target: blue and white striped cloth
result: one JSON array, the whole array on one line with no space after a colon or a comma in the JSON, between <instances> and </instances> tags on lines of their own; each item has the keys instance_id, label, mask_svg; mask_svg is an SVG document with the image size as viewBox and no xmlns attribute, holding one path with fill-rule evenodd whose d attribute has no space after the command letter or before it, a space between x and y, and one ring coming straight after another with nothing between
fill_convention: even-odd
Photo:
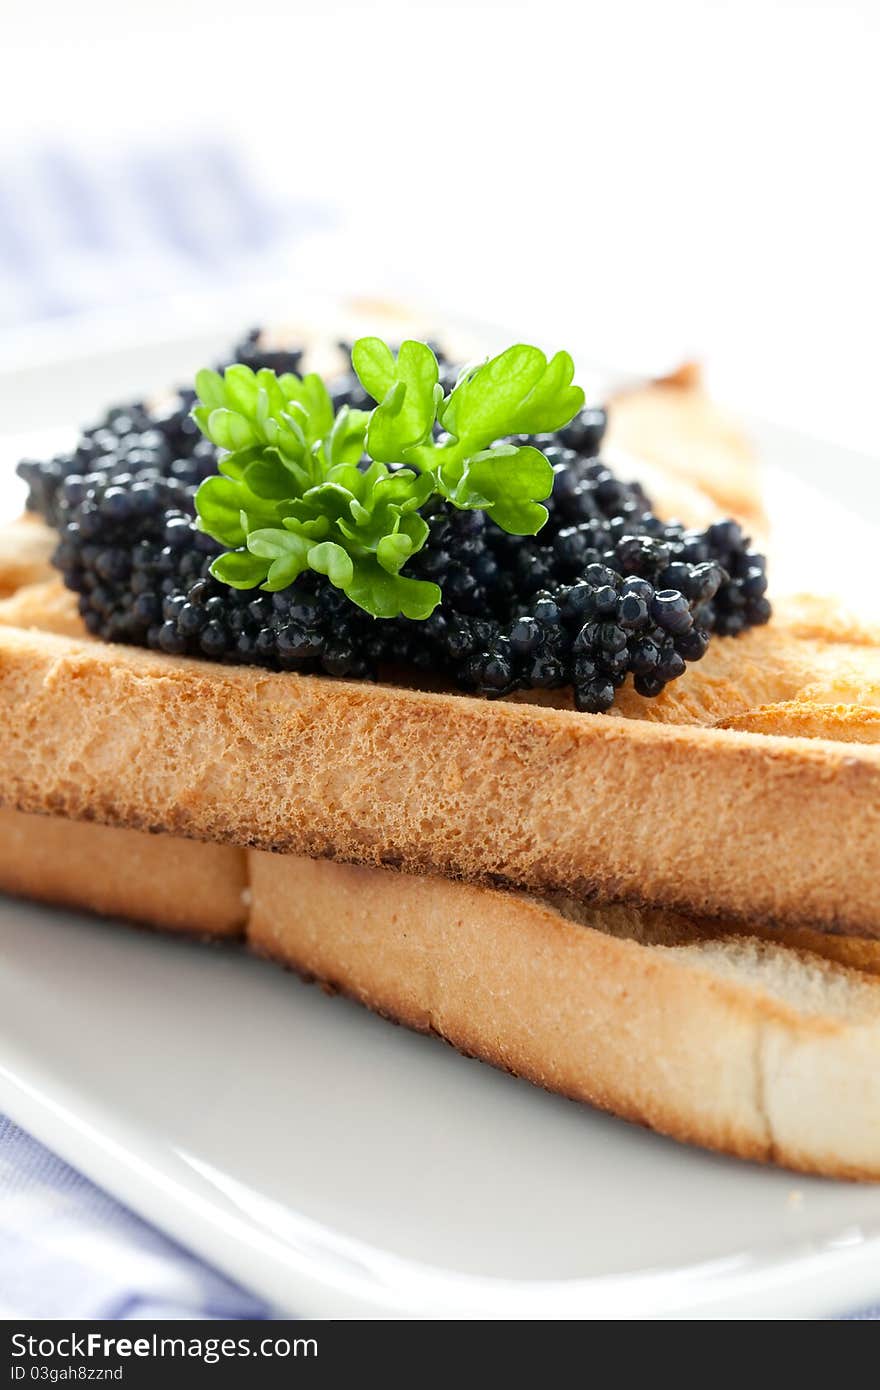
<instances>
[{"instance_id":1,"label":"blue and white striped cloth","mask_svg":"<svg viewBox=\"0 0 880 1390\"><path fill-rule=\"evenodd\" d=\"M0 1116L0 1319L263 1319L275 1316L264 1302L237 1286L128 1211L4 1117Z\"/></svg>"},{"instance_id":2,"label":"blue and white striped cloth","mask_svg":"<svg viewBox=\"0 0 880 1390\"><path fill-rule=\"evenodd\" d=\"M333 214L320 204L283 198L265 189L250 173L241 153L221 142L204 139L159 147L148 144L99 157L61 143L44 143L23 153L0 158L0 331L67 316L151 304L164 297L290 274L297 240L332 223Z\"/></svg>"}]
</instances>

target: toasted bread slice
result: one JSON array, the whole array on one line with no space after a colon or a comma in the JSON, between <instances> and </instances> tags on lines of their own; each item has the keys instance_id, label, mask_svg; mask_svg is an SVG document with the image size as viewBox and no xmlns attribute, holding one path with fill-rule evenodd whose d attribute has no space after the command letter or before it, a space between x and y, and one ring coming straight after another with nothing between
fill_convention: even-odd
<instances>
[{"instance_id":1,"label":"toasted bread slice","mask_svg":"<svg viewBox=\"0 0 880 1390\"><path fill-rule=\"evenodd\" d=\"M649 704L652 718L582 715L569 710L222 666L14 628L0 629L0 798L11 807L237 844L547 890L641 899L644 904L791 924L816 923L858 935L880 936L880 747L860 742L761 734L717 727L727 717L776 701L801 699L843 670L876 705L880 647L824 644L790 635L780 620L733 641L718 641L681 687Z\"/></svg>"},{"instance_id":2,"label":"toasted bread slice","mask_svg":"<svg viewBox=\"0 0 880 1390\"><path fill-rule=\"evenodd\" d=\"M242 939L254 950L407 1026L443 1037L462 1052L685 1141L837 1177L880 1178L880 1115L876 1061L880 1037L880 981L821 959L839 950L845 962L880 973L880 944L801 929L785 933L786 946L768 929L697 919L620 904L588 904L558 895L546 900L453 882L208 844L0 810L0 888L32 898L124 916L167 928Z\"/></svg>"},{"instance_id":3,"label":"toasted bread slice","mask_svg":"<svg viewBox=\"0 0 880 1390\"><path fill-rule=\"evenodd\" d=\"M128 920L164 930L214 938L245 938L252 895L252 868L258 851L47 816L27 814L0 807L0 892ZM813 954L864 973L880 975L880 940L828 932L817 927L782 927L759 921L743 922L730 918L700 918L622 901L582 901L563 894L551 894L540 901L569 918L616 936L624 935L647 945L671 946L747 937ZM512 906L527 895L509 891L505 900ZM279 865L296 856L274 856Z\"/></svg>"},{"instance_id":4,"label":"toasted bread slice","mask_svg":"<svg viewBox=\"0 0 880 1390\"><path fill-rule=\"evenodd\" d=\"M685 484L695 486L712 498L717 512L735 516L759 531L763 530L763 513L755 477L755 450L741 427L711 400L704 390L698 365L688 364L669 376L654 383L649 391L640 386L614 396L610 413L608 441L610 449L619 448L638 455L661 468L664 474Z\"/></svg>"},{"instance_id":5,"label":"toasted bread slice","mask_svg":"<svg viewBox=\"0 0 880 1390\"><path fill-rule=\"evenodd\" d=\"M796 699L760 707L727 717L721 722L720 727L788 737L824 738L842 742L880 744L880 703L876 709L842 704L825 704Z\"/></svg>"},{"instance_id":6,"label":"toasted bread slice","mask_svg":"<svg viewBox=\"0 0 880 1390\"><path fill-rule=\"evenodd\" d=\"M37 518L28 515L15 522L0 525L0 599L5 599L23 587L49 578L52 574L50 558L56 542L54 532Z\"/></svg>"},{"instance_id":7,"label":"toasted bread slice","mask_svg":"<svg viewBox=\"0 0 880 1390\"><path fill-rule=\"evenodd\" d=\"M16 628L39 630L88 639L78 611L76 595L67 589L55 573L26 584L0 601L0 625Z\"/></svg>"},{"instance_id":8,"label":"toasted bread slice","mask_svg":"<svg viewBox=\"0 0 880 1390\"><path fill-rule=\"evenodd\" d=\"M207 937L237 938L244 935L249 903L246 851L228 845L203 843L45 816L33 817L0 808L0 891L39 901L127 919L145 925Z\"/></svg>"},{"instance_id":9,"label":"toasted bread slice","mask_svg":"<svg viewBox=\"0 0 880 1390\"><path fill-rule=\"evenodd\" d=\"M532 898L441 880L253 852L250 869L253 900L248 936L252 949L356 998L406 1026L443 1037L459 1050L547 1087L684 1140L745 1157L839 1177L880 1177L880 982L809 954L736 936L665 945L652 940L653 915L578 906L573 913Z\"/></svg>"}]
</instances>

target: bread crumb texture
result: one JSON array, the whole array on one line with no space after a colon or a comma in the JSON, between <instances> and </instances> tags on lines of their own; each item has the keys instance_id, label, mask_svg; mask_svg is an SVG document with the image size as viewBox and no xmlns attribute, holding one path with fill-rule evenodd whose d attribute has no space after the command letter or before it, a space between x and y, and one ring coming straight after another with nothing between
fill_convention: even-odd
<instances>
[{"instance_id":1,"label":"bread crumb texture","mask_svg":"<svg viewBox=\"0 0 880 1390\"><path fill-rule=\"evenodd\" d=\"M661 907L828 926L880 936L880 748L862 742L769 735L717 726L741 706L797 699L805 684L818 684L830 647L766 628L716 645L676 695L656 700L655 718L581 715L571 710L216 665L13 628L0 629L0 800L10 807L214 841L546 890L631 898ZM841 657L874 690L880 677L880 647L852 645ZM729 666L736 648L740 676Z\"/></svg>"}]
</instances>

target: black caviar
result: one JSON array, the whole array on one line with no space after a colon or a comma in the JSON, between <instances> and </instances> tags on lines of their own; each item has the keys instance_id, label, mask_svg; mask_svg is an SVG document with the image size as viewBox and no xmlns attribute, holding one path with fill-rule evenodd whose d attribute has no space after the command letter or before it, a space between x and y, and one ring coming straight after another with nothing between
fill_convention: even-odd
<instances>
[{"instance_id":1,"label":"black caviar","mask_svg":"<svg viewBox=\"0 0 880 1390\"><path fill-rule=\"evenodd\" d=\"M390 668L435 674L481 694L500 697L518 689L572 687L578 710L606 712L627 676L643 697L655 696L705 654L712 634L731 637L770 618L764 557L753 552L736 521L722 520L702 531L658 519L640 485L619 480L599 457L606 424L605 410L590 406L560 432L532 439L551 461L555 478L547 525L532 539L501 532L484 514L433 505L428 542L409 564L408 572L440 584L444 601L427 621L374 620L321 577L309 571L280 594L234 590L212 579L207 570L221 547L195 527L194 498L197 485L216 470L216 452L189 417L194 394L183 389L158 408L136 402L114 408L82 435L74 451L42 463L25 459L18 467L29 488L28 504L60 532L55 562L78 601L87 630L106 640L139 644L172 654L357 678L375 677ZM301 352L263 349L258 329L238 343L228 359L281 372L298 370ZM369 404L355 376L330 384L334 406ZM446 388L454 383L456 368L438 353Z\"/></svg>"}]
</instances>

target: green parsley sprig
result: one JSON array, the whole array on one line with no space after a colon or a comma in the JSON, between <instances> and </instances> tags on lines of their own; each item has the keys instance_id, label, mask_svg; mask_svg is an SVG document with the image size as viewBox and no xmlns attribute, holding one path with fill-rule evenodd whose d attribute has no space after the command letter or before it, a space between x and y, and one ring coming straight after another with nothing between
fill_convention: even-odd
<instances>
[{"instance_id":1,"label":"green parsley sprig","mask_svg":"<svg viewBox=\"0 0 880 1390\"><path fill-rule=\"evenodd\" d=\"M529 445L498 444L499 437L552 432L569 422L585 402L582 390L572 384L574 369L570 355L560 351L549 361L538 348L520 344L463 372L448 396L440 385L437 359L427 344L407 340L396 355L379 338L363 338L354 344L351 362L364 388L378 404L369 412L344 407L335 415L326 386L317 375L297 376L233 365L222 375L205 369L195 379L200 402L192 413L202 432L221 450L217 475L203 481L195 498L200 527L228 549L211 564L214 578L239 589L283 590L308 568L324 575L353 602L377 618L428 618L442 597L438 585L403 574L404 565L424 546L429 528L422 511L437 496L462 509L483 510L503 529L515 535L535 535L548 517L542 502L552 492L553 470L541 451Z\"/></svg>"}]
</instances>

